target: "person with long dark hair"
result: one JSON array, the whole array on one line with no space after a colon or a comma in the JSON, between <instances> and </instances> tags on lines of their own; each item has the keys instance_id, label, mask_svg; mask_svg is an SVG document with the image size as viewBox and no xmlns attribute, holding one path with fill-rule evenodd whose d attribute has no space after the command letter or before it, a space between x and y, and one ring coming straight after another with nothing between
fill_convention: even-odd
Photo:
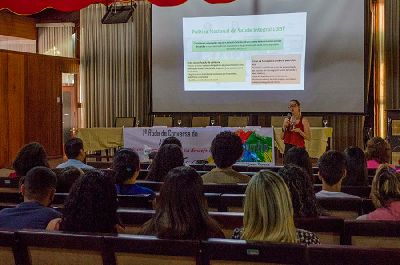
<instances>
[{"instance_id":1,"label":"person with long dark hair","mask_svg":"<svg viewBox=\"0 0 400 265\"><path fill-rule=\"evenodd\" d=\"M138 154L134 151L130 149L125 148L118 150L114 156L113 161L112 168L115 172L116 185L117 193L124 195L150 194L151 194L154 199L155 193L150 189L140 186L135 183L140 171L140 162Z\"/></svg>"},{"instance_id":2,"label":"person with long dark hair","mask_svg":"<svg viewBox=\"0 0 400 265\"><path fill-rule=\"evenodd\" d=\"M307 173L303 169L298 166L293 164L289 164L280 169L278 173L284 180L289 189L291 196L292 203L294 212L294 217L298 218L307 217L316 217L320 215L320 209L318 205L314 191L313 185Z\"/></svg>"},{"instance_id":3,"label":"person with long dark hair","mask_svg":"<svg viewBox=\"0 0 400 265\"><path fill-rule=\"evenodd\" d=\"M102 172L98 170L93 170L86 173L75 182L64 205L63 217L51 221L47 227L48 230L58 230L72 232L90 232L113 233L123 230L119 223L117 212L118 204L117 199L117 195L113 179Z\"/></svg>"},{"instance_id":4,"label":"person with long dark hair","mask_svg":"<svg viewBox=\"0 0 400 265\"><path fill-rule=\"evenodd\" d=\"M147 176L146 180L152 181L163 182L165 177L170 170L176 167L183 166L184 160L183 154L181 149L178 145L174 144L167 144L162 146L161 146L157 153L155 158L152 163L151 167Z\"/></svg>"},{"instance_id":5,"label":"person with long dark hair","mask_svg":"<svg viewBox=\"0 0 400 265\"><path fill-rule=\"evenodd\" d=\"M346 175L343 181L342 185L355 186L364 186L368 185L368 174L367 163L365 155L362 149L355 147L350 147L345 149L344 153L346 160Z\"/></svg>"},{"instance_id":6,"label":"person with long dark hair","mask_svg":"<svg viewBox=\"0 0 400 265\"><path fill-rule=\"evenodd\" d=\"M159 238L172 239L206 239L211 237L224 238L224 235L216 222L208 214L206 202L203 192L203 183L201 177L193 168L182 166L173 169L169 171L160 190L160 195L156 202L156 211L154 217L144 224L139 234L150 235L154 235Z\"/></svg>"},{"instance_id":7,"label":"person with long dark hair","mask_svg":"<svg viewBox=\"0 0 400 265\"><path fill-rule=\"evenodd\" d=\"M314 179L313 174L312 163L308 153L305 149L306 148L296 147L291 147L287 152L284 157L284 165L293 164L298 166L304 170L309 175L310 179L314 182L315 178Z\"/></svg>"},{"instance_id":8,"label":"person with long dark hair","mask_svg":"<svg viewBox=\"0 0 400 265\"><path fill-rule=\"evenodd\" d=\"M49 168L48 158L46 152L44 148L41 144L36 142L31 143L27 144L20 149L12 165L15 171L17 177L21 177L25 176L28 171L33 168L37 166L43 166Z\"/></svg>"}]
</instances>

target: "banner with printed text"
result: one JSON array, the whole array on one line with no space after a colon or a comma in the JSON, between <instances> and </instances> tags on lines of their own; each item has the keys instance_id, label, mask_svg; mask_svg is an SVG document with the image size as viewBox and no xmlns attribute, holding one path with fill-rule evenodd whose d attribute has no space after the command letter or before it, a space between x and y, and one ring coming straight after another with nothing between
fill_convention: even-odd
<instances>
[{"instance_id":1,"label":"banner with printed text","mask_svg":"<svg viewBox=\"0 0 400 265\"><path fill-rule=\"evenodd\" d=\"M275 165L274 154L274 149L273 128L253 128L249 129L243 128L216 127L196 128L176 127L172 128L156 127L140 127L138 128L124 128L123 134L124 140L124 147L133 149L139 154L141 161L147 161L149 152L157 151L163 140L168 137L173 136L177 138L181 141L183 147L183 151L186 163L196 163L197 160L206 160L212 163L212 159L210 151L211 143L215 136L222 131L232 131L241 138L244 149L243 155L238 164L244 163L258 165Z\"/></svg>"}]
</instances>

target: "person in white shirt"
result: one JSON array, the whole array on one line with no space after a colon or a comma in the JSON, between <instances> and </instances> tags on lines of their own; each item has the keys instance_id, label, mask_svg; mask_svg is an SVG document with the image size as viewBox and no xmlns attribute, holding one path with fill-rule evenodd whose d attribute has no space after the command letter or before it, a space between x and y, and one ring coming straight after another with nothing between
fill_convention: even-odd
<instances>
[{"instance_id":1,"label":"person in white shirt","mask_svg":"<svg viewBox=\"0 0 400 265\"><path fill-rule=\"evenodd\" d=\"M322 182L322 190L315 194L317 198L358 198L360 197L341 192L342 181L346 174L346 160L344 155L340 152L331 150L324 153L320 158L318 162L319 172L319 178Z\"/></svg>"}]
</instances>

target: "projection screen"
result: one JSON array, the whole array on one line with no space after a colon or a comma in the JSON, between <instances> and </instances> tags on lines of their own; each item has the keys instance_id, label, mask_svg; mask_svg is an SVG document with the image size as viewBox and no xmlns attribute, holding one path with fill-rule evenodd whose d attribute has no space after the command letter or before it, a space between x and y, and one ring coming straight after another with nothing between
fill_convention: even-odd
<instances>
[{"instance_id":1,"label":"projection screen","mask_svg":"<svg viewBox=\"0 0 400 265\"><path fill-rule=\"evenodd\" d=\"M339 113L364 113L364 82L365 78L364 25L365 0L237 0L228 4L212 5L204 1L192 0L176 7L152 7L152 112L286 112L288 101L295 98L302 102L302 112Z\"/></svg>"}]
</instances>

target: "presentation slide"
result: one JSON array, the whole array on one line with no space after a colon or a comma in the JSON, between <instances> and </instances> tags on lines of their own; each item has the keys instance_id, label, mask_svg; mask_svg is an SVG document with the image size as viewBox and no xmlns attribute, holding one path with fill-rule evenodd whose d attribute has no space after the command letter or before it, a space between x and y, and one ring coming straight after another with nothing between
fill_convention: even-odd
<instances>
[{"instance_id":1,"label":"presentation slide","mask_svg":"<svg viewBox=\"0 0 400 265\"><path fill-rule=\"evenodd\" d=\"M290 99L298 99L301 103L301 111L307 115L314 113L319 116L323 113L363 113L365 109L365 89L366 85L369 35L365 34L366 0L237 0L224 4L211 4L202 0L192 0L175 7L162 7L152 6L152 59L151 66L152 112L157 113L177 113L184 112L209 114L214 112L233 113L274 113L279 116L288 112L288 103Z\"/></svg>"},{"instance_id":2,"label":"presentation slide","mask_svg":"<svg viewBox=\"0 0 400 265\"><path fill-rule=\"evenodd\" d=\"M222 91L275 90L304 90L304 72L306 37L306 12L295 13L260 15L237 16L198 17L183 18L184 68L184 91Z\"/></svg>"}]
</instances>

